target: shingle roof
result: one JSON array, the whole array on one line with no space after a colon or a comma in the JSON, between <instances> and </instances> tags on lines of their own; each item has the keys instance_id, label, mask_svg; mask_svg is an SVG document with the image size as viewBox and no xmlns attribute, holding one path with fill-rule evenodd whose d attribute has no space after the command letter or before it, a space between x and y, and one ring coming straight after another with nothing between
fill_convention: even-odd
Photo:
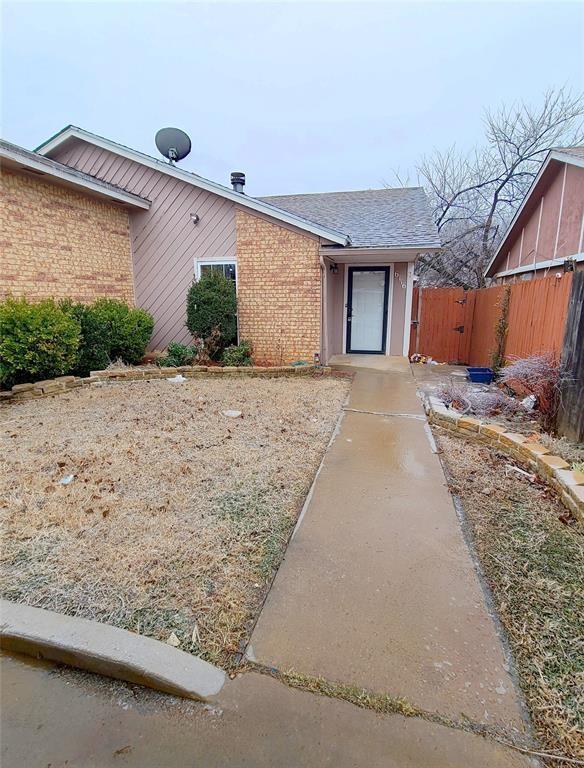
<instances>
[{"instance_id":1,"label":"shingle roof","mask_svg":"<svg viewBox=\"0 0 584 768\"><path fill-rule=\"evenodd\" d=\"M428 201L422 187L403 188L272 196L258 198L265 202L319 224L345 232L350 236L352 247L413 247L424 246L432 248L440 246L437 229L433 221Z\"/></svg>"}]
</instances>

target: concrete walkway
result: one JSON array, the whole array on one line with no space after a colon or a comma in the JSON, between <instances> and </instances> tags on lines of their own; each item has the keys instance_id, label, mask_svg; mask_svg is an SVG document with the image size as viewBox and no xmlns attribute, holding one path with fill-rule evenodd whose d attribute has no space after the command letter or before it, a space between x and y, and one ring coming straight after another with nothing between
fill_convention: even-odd
<instances>
[{"instance_id":1,"label":"concrete walkway","mask_svg":"<svg viewBox=\"0 0 584 768\"><path fill-rule=\"evenodd\" d=\"M433 455L409 366L404 360L376 358L372 369L357 368L348 410L315 484L311 501L293 538L252 637L252 650L258 662L405 697L423 708L523 730L520 708L502 649L446 486L438 458ZM342 701L292 689L282 683L251 671L226 684L212 707L69 671L57 675L50 665L5 656L2 660L2 765L6 768L71 765L80 768L118 766L191 768L220 766L310 768L329 765L340 768L525 768L534 762L490 740L418 719L379 715ZM370 412L403 415L379 416Z\"/></svg>"},{"instance_id":2,"label":"concrete walkway","mask_svg":"<svg viewBox=\"0 0 584 768\"><path fill-rule=\"evenodd\" d=\"M447 487L438 457L433 452L408 361L378 358L375 365L385 364L385 370L357 368L349 404L340 431L326 457L308 509L288 549L251 639L251 652L258 662L406 697L422 707L453 716L465 715L479 721L523 729L521 710L503 650ZM359 411L402 414L398 416L381 416Z\"/></svg>"}]
</instances>

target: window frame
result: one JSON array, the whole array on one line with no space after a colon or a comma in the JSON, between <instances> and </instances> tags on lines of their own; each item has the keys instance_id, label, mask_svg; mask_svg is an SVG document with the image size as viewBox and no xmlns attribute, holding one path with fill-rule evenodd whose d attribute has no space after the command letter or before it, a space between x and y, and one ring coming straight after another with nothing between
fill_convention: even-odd
<instances>
[{"instance_id":1,"label":"window frame","mask_svg":"<svg viewBox=\"0 0 584 768\"><path fill-rule=\"evenodd\" d=\"M200 280L202 272L201 273L201 268L205 266L222 266L232 264L235 266L235 281L236 291L237 293L238 272L237 265L237 261L235 258L229 259L222 259L212 260L200 259L194 258L194 272L196 280Z\"/></svg>"}]
</instances>

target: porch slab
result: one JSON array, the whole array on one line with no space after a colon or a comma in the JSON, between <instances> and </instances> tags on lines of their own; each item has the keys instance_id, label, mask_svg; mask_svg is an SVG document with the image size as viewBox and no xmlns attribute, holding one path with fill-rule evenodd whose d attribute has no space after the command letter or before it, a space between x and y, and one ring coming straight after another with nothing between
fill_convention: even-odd
<instances>
[{"instance_id":1,"label":"porch slab","mask_svg":"<svg viewBox=\"0 0 584 768\"><path fill-rule=\"evenodd\" d=\"M340 354L330 357L327 364L332 367L349 368L365 368L370 370L389 371L393 371L401 373L408 373L410 364L407 358L402 356L370 354Z\"/></svg>"},{"instance_id":2,"label":"porch slab","mask_svg":"<svg viewBox=\"0 0 584 768\"><path fill-rule=\"evenodd\" d=\"M477 721L504 723L522 732L524 725L522 711L506 655L446 485L439 459L432 451L422 420L348 412L319 474L308 510L288 549L251 639L253 655L259 662L285 670L290 669L405 697L422 707L456 717L463 713ZM421 409L411 373L357 370L349 406L361 408L370 394L371 411L418 413Z\"/></svg>"}]
</instances>

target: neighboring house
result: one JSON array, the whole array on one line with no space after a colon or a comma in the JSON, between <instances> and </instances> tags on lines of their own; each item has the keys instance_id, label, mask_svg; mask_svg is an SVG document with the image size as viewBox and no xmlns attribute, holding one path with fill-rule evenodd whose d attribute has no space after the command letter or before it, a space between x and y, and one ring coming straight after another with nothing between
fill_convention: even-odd
<instances>
[{"instance_id":1,"label":"neighboring house","mask_svg":"<svg viewBox=\"0 0 584 768\"><path fill-rule=\"evenodd\" d=\"M41 155L148 202L146 207L129 213L136 304L150 311L156 320L152 346L162 348L172 341L188 342L190 338L184 324L187 288L205 269L219 269L237 282L239 338L251 340L256 361L275 364L319 357L324 362L337 353L350 352L407 355L414 262L419 253L440 250L438 236L423 190L415 188L261 198L246 196L236 174L232 177L233 188L214 183L175 165L151 157L70 125L38 148Z\"/></svg>"},{"instance_id":2,"label":"neighboring house","mask_svg":"<svg viewBox=\"0 0 584 768\"><path fill-rule=\"evenodd\" d=\"M540 170L506 232L500 245L485 273L486 277L501 282L546 276L551 270L555 272L582 268L584 264L584 147L553 149L548 154Z\"/></svg>"},{"instance_id":3,"label":"neighboring house","mask_svg":"<svg viewBox=\"0 0 584 768\"><path fill-rule=\"evenodd\" d=\"M0 141L1 193L0 238L0 296L26 296L32 300L69 297L86 303L100 296L115 297L134 304L132 261L129 228L129 212L148 209L150 203L137 196L80 172L4 141Z\"/></svg>"}]
</instances>

